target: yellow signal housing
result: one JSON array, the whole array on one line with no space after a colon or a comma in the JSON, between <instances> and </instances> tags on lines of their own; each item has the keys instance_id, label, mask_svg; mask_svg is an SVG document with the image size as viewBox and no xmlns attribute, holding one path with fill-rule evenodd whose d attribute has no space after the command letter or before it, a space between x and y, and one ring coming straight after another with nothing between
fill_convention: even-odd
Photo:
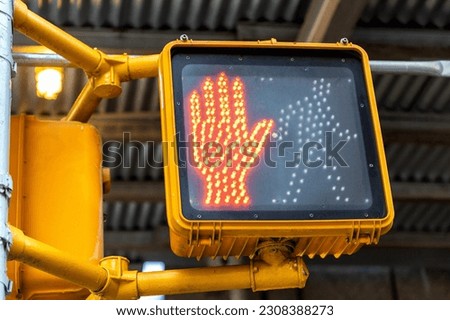
<instances>
[{"instance_id":1,"label":"yellow signal housing","mask_svg":"<svg viewBox=\"0 0 450 320\"><path fill-rule=\"evenodd\" d=\"M368 56L362 48L351 43L320 44L316 43L280 43L273 39L268 41L246 42L180 40L169 43L161 52L159 70L166 201L171 248L177 255L198 258L207 257L252 256L268 243L278 243L288 248L290 256L319 256L351 254L364 245L377 244L380 237L392 227L394 215L393 204Z\"/></svg>"},{"instance_id":2,"label":"yellow signal housing","mask_svg":"<svg viewBox=\"0 0 450 320\"><path fill-rule=\"evenodd\" d=\"M41 121L32 116L12 116L11 127L10 170L14 183L14 188L9 209L9 223L22 230L26 235L73 255L82 260L90 261L96 265L103 256L102 167L101 139L96 129L91 125L77 122ZM86 289L16 261L8 261L8 277L13 281L13 292L7 297L11 299L84 299L91 293Z\"/></svg>"}]
</instances>

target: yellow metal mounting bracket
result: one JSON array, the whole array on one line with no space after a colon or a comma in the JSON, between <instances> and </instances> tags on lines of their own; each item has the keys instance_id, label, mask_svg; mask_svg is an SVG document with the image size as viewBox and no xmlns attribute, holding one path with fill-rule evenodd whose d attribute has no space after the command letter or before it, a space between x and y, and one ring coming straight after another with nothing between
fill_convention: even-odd
<instances>
[{"instance_id":1,"label":"yellow metal mounting bracket","mask_svg":"<svg viewBox=\"0 0 450 320\"><path fill-rule=\"evenodd\" d=\"M14 4L14 25L15 29L64 57L78 67L85 71L89 80L75 102L64 120L87 122L100 102L102 98L115 98L121 94L121 82L137 79L157 76L159 54L136 57L130 57L126 54L120 55L108 55L97 49L92 48L31 11L27 7L22 1L16 0Z\"/></svg>"},{"instance_id":2,"label":"yellow metal mounting bracket","mask_svg":"<svg viewBox=\"0 0 450 320\"><path fill-rule=\"evenodd\" d=\"M298 257L290 258L286 256L286 251L276 246L265 246L262 253L253 259L249 265L244 265L200 268L170 270L155 272L139 272L135 270L128 270L129 261L122 257L108 257L101 260L99 265L87 262L82 262L64 252L24 235L22 231L10 225L13 238L13 243L9 256L9 260L17 260L44 271L89 289L92 293L89 299L136 299L142 296L206 292L250 288L254 291L293 288L303 288L309 275L308 271L302 259Z\"/></svg>"}]
</instances>

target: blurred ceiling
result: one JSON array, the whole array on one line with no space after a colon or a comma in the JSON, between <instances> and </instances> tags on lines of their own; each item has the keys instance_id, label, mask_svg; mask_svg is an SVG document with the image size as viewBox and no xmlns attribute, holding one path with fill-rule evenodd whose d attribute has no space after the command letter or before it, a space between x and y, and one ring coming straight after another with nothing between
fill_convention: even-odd
<instances>
[{"instance_id":1,"label":"blurred ceiling","mask_svg":"<svg viewBox=\"0 0 450 320\"><path fill-rule=\"evenodd\" d=\"M166 43L185 33L192 39L231 40L257 40L274 38L285 41L314 41L335 42L344 36L365 48L372 59L389 60L409 60L450 59L450 0L333 0L271 0L25 0L29 8L83 41L108 53L150 54L159 52ZM206 296L192 295L187 298L273 298L277 299L300 298L450 298L450 126L450 78L376 73L374 80L396 210L395 224L391 232L382 239L378 247L364 248L352 257L308 261L312 275L306 289L257 294L244 291L222 293ZM144 79L123 84L123 94L117 99L103 101L91 121L101 132L105 143L117 144L124 157L129 157L132 166L112 168L113 185L104 205L105 219L105 255L122 255L128 257L137 269L144 260L165 261L167 268L174 268L226 262L193 261L173 256L169 247L165 214L158 90L156 79ZM65 68L64 90L55 101L50 101L35 97L34 67L19 66L17 74L13 81L13 114L25 113L47 118L59 118L65 115L86 82L84 72L73 68ZM36 43L15 32L14 43L16 52ZM123 132L131 133L124 141ZM109 152L105 146L104 155Z\"/></svg>"}]
</instances>

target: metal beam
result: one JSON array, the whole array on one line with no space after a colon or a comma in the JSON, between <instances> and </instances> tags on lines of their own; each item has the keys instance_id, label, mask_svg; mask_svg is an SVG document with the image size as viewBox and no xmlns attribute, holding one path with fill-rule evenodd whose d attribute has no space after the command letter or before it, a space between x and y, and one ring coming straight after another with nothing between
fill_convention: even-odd
<instances>
[{"instance_id":1,"label":"metal beam","mask_svg":"<svg viewBox=\"0 0 450 320\"><path fill-rule=\"evenodd\" d=\"M380 59L423 59L427 58L440 59L450 59L450 42L449 31L445 30L419 29L400 28L396 29L355 27L351 35L349 32L350 28L343 26L355 18L353 9L341 15L340 7L346 5L346 1L351 2L352 7L361 5L359 1L341 0L341 4L333 17L338 22L331 21L324 41L336 42L343 35L347 36L351 42L358 44L365 48L371 58ZM119 31L108 29L85 30L80 28L63 28L67 32L91 46L96 47L108 53L121 53L125 51L129 54L140 54L159 53L164 46L169 42L179 38L182 32L176 31L137 31L133 30ZM275 38L281 41L295 41L298 34L299 25L291 23L277 23L265 22L259 23L239 22L237 26L236 32L188 31L187 33L190 38L196 40L257 40ZM19 33L14 33L14 46L25 46L36 45L36 43ZM331 35L335 32L339 33L335 35Z\"/></svg>"},{"instance_id":2,"label":"metal beam","mask_svg":"<svg viewBox=\"0 0 450 320\"><path fill-rule=\"evenodd\" d=\"M79 28L63 28L63 30L83 42L92 47L98 48L103 51L109 54L116 53L121 54L125 52L129 54L146 54L159 53L166 44L180 38L180 34L187 33L190 39L199 40L236 40L236 34L233 32L223 32L191 31L187 32L168 30L170 31L135 31L137 30L118 31L110 29L105 29L87 30ZM14 33L14 46L25 46L36 45L36 43L20 33Z\"/></svg>"},{"instance_id":3,"label":"metal beam","mask_svg":"<svg viewBox=\"0 0 450 320\"><path fill-rule=\"evenodd\" d=\"M379 244L381 247L402 248L427 248L431 249L435 248L446 249L450 249L450 233L444 233L432 232L428 233L422 232L401 232L396 231L388 233L381 238Z\"/></svg>"},{"instance_id":4,"label":"metal beam","mask_svg":"<svg viewBox=\"0 0 450 320\"><path fill-rule=\"evenodd\" d=\"M395 182L391 184L393 196L395 201L429 201L450 202L450 184L446 183L423 183Z\"/></svg>"},{"instance_id":5,"label":"metal beam","mask_svg":"<svg viewBox=\"0 0 450 320\"><path fill-rule=\"evenodd\" d=\"M360 0L356 1L352 0L341 0L332 18L328 28L323 38L323 42L336 42L345 37L351 40L353 33L354 29L357 23L360 19L362 13L368 2L368 0Z\"/></svg>"},{"instance_id":6,"label":"metal beam","mask_svg":"<svg viewBox=\"0 0 450 320\"><path fill-rule=\"evenodd\" d=\"M165 200L164 183L163 181L112 181L111 187L111 191L103 197L106 201L113 202L121 201L124 202L160 202Z\"/></svg>"},{"instance_id":7,"label":"metal beam","mask_svg":"<svg viewBox=\"0 0 450 320\"><path fill-rule=\"evenodd\" d=\"M372 59L416 60L419 59L450 59L450 38L448 30L421 29L403 28L390 29L384 28L367 28L357 27L354 31L350 40L362 46L369 54Z\"/></svg>"},{"instance_id":8,"label":"metal beam","mask_svg":"<svg viewBox=\"0 0 450 320\"><path fill-rule=\"evenodd\" d=\"M447 30L424 29L402 28L367 28L359 27L354 30L352 40L356 42L376 44L383 45L412 47L418 49L429 47L430 48L449 48L450 44L449 31Z\"/></svg>"},{"instance_id":9,"label":"metal beam","mask_svg":"<svg viewBox=\"0 0 450 320\"><path fill-rule=\"evenodd\" d=\"M363 47L368 53L371 59L392 59L397 60L430 59L450 59L450 42L449 31L442 30L422 29L408 29L404 28L394 29L384 29L355 27L352 34L343 31L336 35L332 35L335 28L329 28L330 36L323 40L334 42L339 40L339 35L346 35L350 41ZM295 41L299 26L286 23L240 23L237 27L237 38L241 40L245 40L266 39L275 38L282 41ZM359 1L352 1L352 4L359 3ZM343 16L337 13L334 17ZM336 26L336 30L343 27Z\"/></svg>"},{"instance_id":10,"label":"metal beam","mask_svg":"<svg viewBox=\"0 0 450 320\"><path fill-rule=\"evenodd\" d=\"M162 249L167 249L170 247L167 227L162 226L152 230L139 230L131 231L105 230L104 239L106 245L105 249L111 251L117 252L126 251L131 251L135 250L143 252L147 251L151 252L154 251L158 251Z\"/></svg>"},{"instance_id":11,"label":"metal beam","mask_svg":"<svg viewBox=\"0 0 450 320\"><path fill-rule=\"evenodd\" d=\"M405 113L381 112L380 114L384 143L418 143L450 145L450 116L439 114L435 115L431 114Z\"/></svg>"},{"instance_id":12,"label":"metal beam","mask_svg":"<svg viewBox=\"0 0 450 320\"><path fill-rule=\"evenodd\" d=\"M297 36L296 41L313 42L322 42L325 37L328 30L330 26L331 22L341 0L317 0L311 2L306 15L305 20Z\"/></svg>"},{"instance_id":13,"label":"metal beam","mask_svg":"<svg viewBox=\"0 0 450 320\"><path fill-rule=\"evenodd\" d=\"M414 248L382 247L380 242L380 245L374 246L366 246L362 248L355 254L348 256L341 256L338 260L333 257L328 257L324 259L314 259L306 262L309 266L318 265L327 265L332 264L337 267L340 266L363 265L370 266L394 266L417 267L443 268L447 269L450 264L450 249L434 248ZM383 236L380 241L383 241Z\"/></svg>"},{"instance_id":14,"label":"metal beam","mask_svg":"<svg viewBox=\"0 0 450 320\"><path fill-rule=\"evenodd\" d=\"M257 23L253 22L241 22L237 24L237 40L261 40L274 38L280 41L287 41L289 42L295 40L298 32L298 25L290 23L282 23L260 22Z\"/></svg>"},{"instance_id":15,"label":"metal beam","mask_svg":"<svg viewBox=\"0 0 450 320\"><path fill-rule=\"evenodd\" d=\"M110 141L127 142L126 138L136 141L144 142L151 141L161 141L161 124L159 112L130 112L126 113L106 113L93 115L89 122L97 128L101 134L104 142ZM124 135L129 133L129 135Z\"/></svg>"},{"instance_id":16,"label":"metal beam","mask_svg":"<svg viewBox=\"0 0 450 320\"><path fill-rule=\"evenodd\" d=\"M384 60L388 59L395 60L411 60L434 59L450 59L450 47L438 47L426 46L418 48L414 46L398 45L374 44L363 40L359 41L355 38L351 38L352 42L357 44L363 47L369 55L370 59L377 59Z\"/></svg>"}]
</instances>

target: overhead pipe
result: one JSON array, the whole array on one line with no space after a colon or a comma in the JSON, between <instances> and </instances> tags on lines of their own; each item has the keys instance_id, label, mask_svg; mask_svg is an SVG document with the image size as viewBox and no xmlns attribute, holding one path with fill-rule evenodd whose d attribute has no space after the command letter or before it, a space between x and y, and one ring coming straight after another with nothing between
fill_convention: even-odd
<instances>
[{"instance_id":1,"label":"overhead pipe","mask_svg":"<svg viewBox=\"0 0 450 320\"><path fill-rule=\"evenodd\" d=\"M15 62L16 62L18 66L33 67L61 67L65 68L70 67L76 67L66 59L58 54L50 53L33 53L17 52L13 52L13 58Z\"/></svg>"},{"instance_id":2,"label":"overhead pipe","mask_svg":"<svg viewBox=\"0 0 450 320\"><path fill-rule=\"evenodd\" d=\"M0 37L1 41L0 50L0 300L4 300L11 287L11 283L7 276L7 269L6 265L8 253L11 243L11 235L7 224L8 220L8 208L12 190L12 181L9 172L9 154L10 132L11 94L11 80L14 64L12 57L12 18L13 4L11 0L0 0Z\"/></svg>"},{"instance_id":3,"label":"overhead pipe","mask_svg":"<svg viewBox=\"0 0 450 320\"><path fill-rule=\"evenodd\" d=\"M377 73L403 74L418 75L425 75L439 77L450 77L450 60L419 61L393 61L383 60L381 61L370 61L370 65L372 72Z\"/></svg>"}]
</instances>

